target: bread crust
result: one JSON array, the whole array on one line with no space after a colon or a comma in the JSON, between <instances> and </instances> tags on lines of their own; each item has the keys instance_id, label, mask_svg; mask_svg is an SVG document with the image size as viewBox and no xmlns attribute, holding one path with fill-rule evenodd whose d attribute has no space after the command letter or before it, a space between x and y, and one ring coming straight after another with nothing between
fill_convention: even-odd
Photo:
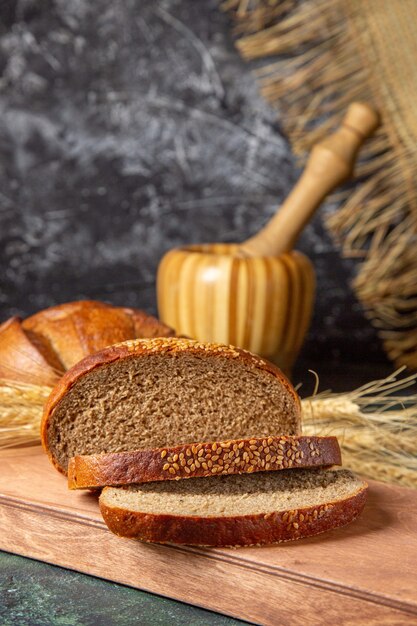
<instances>
[{"instance_id":1,"label":"bread crust","mask_svg":"<svg viewBox=\"0 0 417 626\"><path fill-rule=\"evenodd\" d=\"M341 454L339 445L336 437L315 437L271 436L271 437L188 444L173 447L94 455L77 456L71 459L68 468L68 485L70 489L91 489L109 486L116 486L157 481L172 480L219 475L237 474L286 469L290 467L304 468L317 467L325 467L341 464Z\"/></svg>"},{"instance_id":2,"label":"bread crust","mask_svg":"<svg viewBox=\"0 0 417 626\"><path fill-rule=\"evenodd\" d=\"M55 385L59 379L60 373L53 368L50 364L51 359L46 359L44 354L30 340L22 328L21 320L17 317L13 317L0 325L0 378L28 384L51 386Z\"/></svg>"},{"instance_id":3,"label":"bread crust","mask_svg":"<svg viewBox=\"0 0 417 626\"><path fill-rule=\"evenodd\" d=\"M118 307L98 301L77 301L54 306L39 312L23 320L15 316L0 325L0 378L29 384L42 385L53 387L65 370L86 356L107 346L122 341L139 337L174 336L174 331L154 317L141 310L127 307Z\"/></svg>"},{"instance_id":4,"label":"bread crust","mask_svg":"<svg viewBox=\"0 0 417 626\"><path fill-rule=\"evenodd\" d=\"M68 369L88 355L97 352L110 345L139 337L171 336L174 331L143 311L137 309L115 306L100 302L83 300L54 306L39 312L23 321L22 327L39 340L50 347L51 351L55 352L64 369Z\"/></svg>"},{"instance_id":5,"label":"bread crust","mask_svg":"<svg viewBox=\"0 0 417 626\"><path fill-rule=\"evenodd\" d=\"M103 490L99 500L100 509L105 522L109 529L118 536L154 543L167 543L219 547L236 547L280 543L312 536L349 524L362 512L366 501L368 485L364 483L353 495L343 500L331 501L324 504L286 511L239 516L219 517L221 516L205 517L142 513L111 506L105 503L108 487Z\"/></svg>"},{"instance_id":6,"label":"bread crust","mask_svg":"<svg viewBox=\"0 0 417 626\"><path fill-rule=\"evenodd\" d=\"M242 349L219 344L205 343L183 338L167 337L168 338L136 339L111 346L101 351L86 357L65 373L52 391L45 405L41 426L41 440L45 451L56 468L65 475L65 469L60 466L48 446L48 429L50 421L56 408L65 395L77 382L80 378L98 368L107 366L116 361L124 359L141 358L151 354L163 354L187 352L202 357L209 355L219 358L238 359L271 374L282 383L294 401L294 409L297 435L301 431L301 404L298 396L290 382L277 366L256 355Z\"/></svg>"},{"instance_id":7,"label":"bread crust","mask_svg":"<svg viewBox=\"0 0 417 626\"><path fill-rule=\"evenodd\" d=\"M123 308L123 310L132 320L134 331L134 338L144 338L167 337L171 337L175 336L175 331L161 322L160 320L148 314L141 310L132 308Z\"/></svg>"}]
</instances>

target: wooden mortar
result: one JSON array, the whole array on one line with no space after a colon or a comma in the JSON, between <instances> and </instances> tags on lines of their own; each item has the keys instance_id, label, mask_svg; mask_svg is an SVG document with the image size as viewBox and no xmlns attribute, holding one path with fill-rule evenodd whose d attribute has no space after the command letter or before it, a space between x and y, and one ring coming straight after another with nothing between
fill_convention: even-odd
<instances>
[{"instance_id":1,"label":"wooden mortar","mask_svg":"<svg viewBox=\"0 0 417 626\"><path fill-rule=\"evenodd\" d=\"M349 108L339 129L322 142L314 146L303 174L277 213L260 232L240 245L226 243L191 245L172 250L164 256L158 268L157 283L158 310L161 320L182 334L201 340L235 345L253 351L275 362L285 371L289 372L301 347L310 322L315 293L315 274L311 263L306 256L292 249L304 227L327 194L351 176L358 151L363 142L378 127L379 119L377 113L364 103L354 103Z\"/></svg>"}]
</instances>

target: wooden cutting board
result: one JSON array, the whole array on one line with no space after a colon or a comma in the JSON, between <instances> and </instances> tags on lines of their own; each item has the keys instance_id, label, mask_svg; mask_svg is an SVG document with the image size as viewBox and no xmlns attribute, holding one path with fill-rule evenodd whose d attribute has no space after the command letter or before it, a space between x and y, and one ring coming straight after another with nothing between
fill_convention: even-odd
<instances>
[{"instance_id":1,"label":"wooden cutting board","mask_svg":"<svg viewBox=\"0 0 417 626\"><path fill-rule=\"evenodd\" d=\"M239 549L200 549L184 547L149 545L116 537L108 531L101 517L95 494L67 491L65 478L56 472L38 447L0 452L0 549L30 557L163 595L253 622L268 625L388 624L392 626L417 623L417 491L371 482L370 496L362 517L350 526L313 538L276 546Z\"/></svg>"}]
</instances>

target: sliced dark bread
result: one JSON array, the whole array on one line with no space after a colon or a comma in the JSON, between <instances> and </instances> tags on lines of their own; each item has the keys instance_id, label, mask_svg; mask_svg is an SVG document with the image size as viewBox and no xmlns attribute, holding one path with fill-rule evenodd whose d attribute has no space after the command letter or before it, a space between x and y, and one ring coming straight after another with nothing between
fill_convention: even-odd
<instances>
[{"instance_id":1,"label":"sliced dark bread","mask_svg":"<svg viewBox=\"0 0 417 626\"><path fill-rule=\"evenodd\" d=\"M267 472L175 481L151 483L126 487L106 487L100 497L100 510L109 529L117 535L149 542L213 546L244 546L277 543L310 536L351 523L362 510L366 500L367 484L347 470L313 470L289 469L278 472Z\"/></svg>"},{"instance_id":2,"label":"sliced dark bread","mask_svg":"<svg viewBox=\"0 0 417 626\"><path fill-rule=\"evenodd\" d=\"M336 437L295 437L289 436L271 437L188 444L174 447L86 456L77 456L71 459L68 468L68 485L70 489L89 489L111 485L115 486L164 480L174 480L186 478L247 473L272 470L280 470L292 467L304 468L341 465L341 452Z\"/></svg>"},{"instance_id":3,"label":"sliced dark bread","mask_svg":"<svg viewBox=\"0 0 417 626\"><path fill-rule=\"evenodd\" d=\"M41 431L43 445L54 465L66 474L69 460L72 456L176 446L197 441L214 441L258 437L264 438L274 434L300 435L300 401L293 387L277 367L261 358L239 349L215 344L204 344L180 338L157 338L132 340L113 346L86 358L69 370L55 387L45 407Z\"/></svg>"}]
</instances>

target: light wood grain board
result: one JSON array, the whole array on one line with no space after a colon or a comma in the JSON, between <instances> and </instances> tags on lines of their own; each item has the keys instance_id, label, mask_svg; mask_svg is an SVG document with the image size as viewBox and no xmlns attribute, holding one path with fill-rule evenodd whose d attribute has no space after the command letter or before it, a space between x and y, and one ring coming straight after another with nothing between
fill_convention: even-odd
<instances>
[{"instance_id":1,"label":"light wood grain board","mask_svg":"<svg viewBox=\"0 0 417 626\"><path fill-rule=\"evenodd\" d=\"M309 539L275 546L234 550L149 545L116 537L109 532L101 518L96 496L90 493L68 492L65 478L55 471L38 447L0 452L0 549L31 557L187 602L257 623L268 625L388 624L392 626L417 623L417 491L372 482L369 499L362 517L350 526Z\"/></svg>"}]
</instances>

